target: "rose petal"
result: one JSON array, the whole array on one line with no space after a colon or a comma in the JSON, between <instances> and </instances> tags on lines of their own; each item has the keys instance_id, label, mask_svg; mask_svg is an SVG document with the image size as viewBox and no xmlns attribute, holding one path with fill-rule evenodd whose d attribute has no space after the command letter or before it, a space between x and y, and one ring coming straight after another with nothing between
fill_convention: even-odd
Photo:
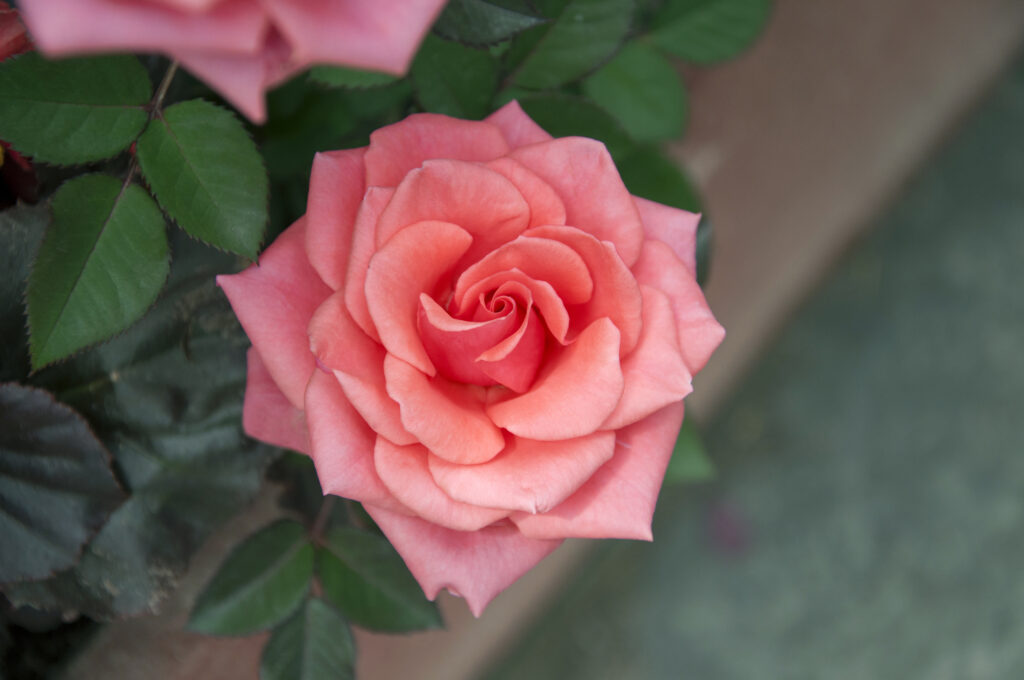
<instances>
[{"instance_id":1,"label":"rose petal","mask_svg":"<svg viewBox=\"0 0 1024 680\"><path fill-rule=\"evenodd\" d=\"M503 175L516 186L529 205L529 227L548 225L564 225L566 218L565 207L555 191L545 182L521 164L507 157L503 157L487 163L487 167Z\"/></svg>"},{"instance_id":2,"label":"rose petal","mask_svg":"<svg viewBox=\"0 0 1024 680\"><path fill-rule=\"evenodd\" d=\"M439 221L455 224L473 236L472 246L463 258L465 262L474 262L500 245L513 239L527 228L530 218L530 207L515 185L503 175L478 164L446 160L427 160L421 168L410 171L398 186L392 199L381 214L377 224L376 244L379 248L396 233L410 224L423 221Z\"/></svg>"},{"instance_id":3,"label":"rose petal","mask_svg":"<svg viewBox=\"0 0 1024 680\"><path fill-rule=\"evenodd\" d=\"M695 375L705 364L724 337L725 331L715 319L693 274L675 255L669 246L659 241L646 241L640 258L633 268L637 281L643 285L648 285L665 293L670 300L677 323L679 344L690 372Z\"/></svg>"},{"instance_id":4,"label":"rose petal","mask_svg":"<svg viewBox=\"0 0 1024 680\"><path fill-rule=\"evenodd\" d=\"M365 190L363 158L366 149L349 149L337 151L317 153L313 160L306 216L307 231L306 240L306 251L310 262L322 278L331 288L338 290L344 285L351 250L356 219Z\"/></svg>"},{"instance_id":5,"label":"rose petal","mask_svg":"<svg viewBox=\"0 0 1024 680\"><path fill-rule=\"evenodd\" d=\"M309 441L304 412L294 407L287 399L277 386L255 348L250 348L247 353L247 376L243 410L243 429L249 436L272 445L304 453L309 453Z\"/></svg>"},{"instance_id":6,"label":"rose petal","mask_svg":"<svg viewBox=\"0 0 1024 680\"><path fill-rule=\"evenodd\" d=\"M306 396L306 415L311 445L310 451L323 492L404 512L409 512L392 495L381 481L376 472L373 455L377 436L355 410L344 394L334 375L317 370L310 381Z\"/></svg>"},{"instance_id":7,"label":"rose petal","mask_svg":"<svg viewBox=\"0 0 1024 680\"><path fill-rule=\"evenodd\" d=\"M525 393L533 383L543 359L545 348L545 337L542 323L533 312L532 307L528 307L524 320L516 332L501 343L482 353L476 359L476 364L483 373L492 379L518 393Z\"/></svg>"},{"instance_id":8,"label":"rose petal","mask_svg":"<svg viewBox=\"0 0 1024 680\"><path fill-rule=\"evenodd\" d=\"M606 462L611 459L615 448L615 434L611 432L597 432L580 438L551 442L512 438L507 448L491 461L476 465L458 465L432 455L428 457L430 473L440 488L453 499L475 505L483 505L533 513L546 512L563 501L579 488Z\"/></svg>"},{"instance_id":9,"label":"rose petal","mask_svg":"<svg viewBox=\"0 0 1024 680\"><path fill-rule=\"evenodd\" d=\"M341 63L352 67L383 71L399 75L404 74L421 41L444 4L444 0L374 0L370 2L340 2L336 0L264 0L263 5L300 56L310 62Z\"/></svg>"},{"instance_id":10,"label":"rose petal","mask_svg":"<svg viewBox=\"0 0 1024 680\"><path fill-rule=\"evenodd\" d=\"M624 356L633 350L639 338L643 322L641 312L642 301L639 287L632 273L622 261L611 243L600 241L577 228L550 226L530 230L525 236L550 239L566 244L582 257L588 268L594 287L590 301L569 310L571 320L569 340L599 317L609 317L621 334L620 355Z\"/></svg>"},{"instance_id":11,"label":"rose petal","mask_svg":"<svg viewBox=\"0 0 1024 680\"><path fill-rule=\"evenodd\" d=\"M643 285L643 333L634 351L621 362L625 389L615 410L602 425L601 429L616 430L640 420L672 403L680 401L692 391L692 378L680 351L674 317L669 300L662 292Z\"/></svg>"},{"instance_id":12,"label":"rose petal","mask_svg":"<svg viewBox=\"0 0 1024 680\"><path fill-rule=\"evenodd\" d=\"M265 362L269 372L288 399L296 408L303 409L305 387L315 368L314 358L310 352L306 328L315 310L330 294L330 290L322 281L309 263L305 253L305 221L300 219L279 236L261 255L258 263L237 274L217 276L217 282L224 291L248 336Z\"/></svg>"},{"instance_id":13,"label":"rose petal","mask_svg":"<svg viewBox=\"0 0 1024 680\"><path fill-rule=\"evenodd\" d=\"M429 357L441 375L457 382L491 386L495 382L476 365L476 357L514 333L522 324L515 309L510 309L502 316L486 321L469 321L454 319L436 302L426 294L421 294L418 326L423 343Z\"/></svg>"},{"instance_id":14,"label":"rose petal","mask_svg":"<svg viewBox=\"0 0 1024 680\"><path fill-rule=\"evenodd\" d=\"M429 473L427 461L428 451L422 445L398 446L383 438L378 438L373 455L374 464L380 479L396 498L420 517L434 524L461 531L476 531L507 516L507 510L475 506L461 503L450 498L436 485Z\"/></svg>"},{"instance_id":15,"label":"rose petal","mask_svg":"<svg viewBox=\"0 0 1024 680\"><path fill-rule=\"evenodd\" d=\"M475 532L452 531L415 517L409 517L367 505L366 509L402 557L430 600L434 600L441 589L446 588L464 598L473 614L478 617L493 598L528 571L560 545L561 540L536 540L525 537L510 525L491 526Z\"/></svg>"},{"instance_id":16,"label":"rose petal","mask_svg":"<svg viewBox=\"0 0 1024 680\"><path fill-rule=\"evenodd\" d=\"M365 291L365 282L367 269L376 249L374 238L377 220L394 193L394 188L368 187L358 211L353 236L350 258L347 269L345 285L345 301L352 318L366 334L375 340L379 340L379 335L374 325L367 306Z\"/></svg>"},{"instance_id":17,"label":"rose petal","mask_svg":"<svg viewBox=\"0 0 1024 680\"><path fill-rule=\"evenodd\" d=\"M432 294L444 277L472 244L472 236L462 229L450 223L427 221L412 225L399 232L374 254L366 274L365 293L368 310L383 344L389 352L406 361L425 373L434 375L435 369L424 349L417 330L417 320L420 293Z\"/></svg>"},{"instance_id":18,"label":"rose petal","mask_svg":"<svg viewBox=\"0 0 1024 680\"><path fill-rule=\"evenodd\" d=\"M619 364L619 332L610 320L603 318L594 322L571 344L560 350L542 369L531 390L525 394L490 404L486 410L494 424L520 437L548 441L580 437L594 432L615 409L623 390L623 378Z\"/></svg>"},{"instance_id":19,"label":"rose petal","mask_svg":"<svg viewBox=\"0 0 1024 680\"><path fill-rule=\"evenodd\" d=\"M309 324L310 347L312 352L326 368L333 371L347 398L374 431L398 444L411 444L417 440L402 427L398 404L387 395L383 370L385 352L383 348L364 334L349 316L342 292L339 291L326 300L316 311Z\"/></svg>"},{"instance_id":20,"label":"rose petal","mask_svg":"<svg viewBox=\"0 0 1024 680\"><path fill-rule=\"evenodd\" d=\"M505 447L504 436L483 411L481 389L440 378L430 379L416 368L389 353L384 362L384 372L389 396L399 404L403 426L433 453L453 462L467 464L484 462L494 457Z\"/></svg>"},{"instance_id":21,"label":"rose petal","mask_svg":"<svg viewBox=\"0 0 1024 680\"><path fill-rule=\"evenodd\" d=\"M562 301L550 283L529 277L516 267L505 271L500 271L479 280L464 290L460 296L452 296L457 303L457 315L464 317L473 304L479 304L480 297L497 288L504 283L517 282L529 288L533 304L544 319L551 335L560 342L564 344L570 321L568 313Z\"/></svg>"},{"instance_id":22,"label":"rose petal","mask_svg":"<svg viewBox=\"0 0 1024 680\"><path fill-rule=\"evenodd\" d=\"M521 147L511 152L510 157L518 161L546 182L559 194L566 208L566 224L580 229L603 241L612 241L625 264L630 267L637 259L644 236L643 228L635 202L622 182L612 159L604 145L595 140L577 137L567 137L544 143Z\"/></svg>"},{"instance_id":23,"label":"rose petal","mask_svg":"<svg viewBox=\"0 0 1024 680\"><path fill-rule=\"evenodd\" d=\"M214 49L228 53L256 53L261 49L268 27L266 15L249 0L226 0L203 14L187 12L150 2L127 3L116 0L34 0L20 4L20 10L36 44L45 52L51 54L114 51L181 51Z\"/></svg>"},{"instance_id":24,"label":"rose petal","mask_svg":"<svg viewBox=\"0 0 1024 680\"><path fill-rule=\"evenodd\" d=\"M552 136L545 131L530 118L523 110L517 101L513 100L489 116L484 120L497 126L502 132L509 145L513 148L552 140Z\"/></svg>"},{"instance_id":25,"label":"rose petal","mask_svg":"<svg viewBox=\"0 0 1024 680\"><path fill-rule=\"evenodd\" d=\"M571 248L559 242L547 239L520 237L493 251L463 272L456 282L453 298L460 307L464 306L467 290L481 280L500 272L508 272L514 269L522 272L528 277L549 283L554 289L561 300L568 304L581 303L590 299L593 291L593 282L584 260Z\"/></svg>"},{"instance_id":26,"label":"rose petal","mask_svg":"<svg viewBox=\"0 0 1024 680\"><path fill-rule=\"evenodd\" d=\"M512 519L524 534L536 538L560 538L571 537L652 540L651 521L660 487L683 419L683 402L678 402L617 433L617 445L614 457L596 472L590 480L564 502L548 513L540 514L514 513Z\"/></svg>"},{"instance_id":27,"label":"rose petal","mask_svg":"<svg viewBox=\"0 0 1024 680\"><path fill-rule=\"evenodd\" d=\"M469 161L489 161L506 154L509 148L498 128L485 122L458 120L441 115L424 113L412 115L398 123L381 128L372 133L365 161L367 169L367 185L396 187L409 171L419 167L428 159L447 159Z\"/></svg>"},{"instance_id":28,"label":"rose petal","mask_svg":"<svg viewBox=\"0 0 1024 680\"><path fill-rule=\"evenodd\" d=\"M701 215L638 197L634 197L647 237L659 240L668 245L682 262L687 265L691 272L696 272L696 239L697 229Z\"/></svg>"}]
</instances>

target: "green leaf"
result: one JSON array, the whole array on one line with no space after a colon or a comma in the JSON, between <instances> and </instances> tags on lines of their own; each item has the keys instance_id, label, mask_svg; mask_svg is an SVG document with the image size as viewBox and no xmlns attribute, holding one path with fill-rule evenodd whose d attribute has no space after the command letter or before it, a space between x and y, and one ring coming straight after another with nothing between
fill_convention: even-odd
<instances>
[{"instance_id":1,"label":"green leaf","mask_svg":"<svg viewBox=\"0 0 1024 680\"><path fill-rule=\"evenodd\" d=\"M677 163L666 157L657 147L644 145L632 149L627 153L616 157L616 163L623 180L630 192L638 196L693 212L701 212L701 204L699 196L693 185L680 168Z\"/></svg>"},{"instance_id":2,"label":"green leaf","mask_svg":"<svg viewBox=\"0 0 1024 680\"><path fill-rule=\"evenodd\" d=\"M78 565L47 580L4 588L11 601L69 615L80 612L94 619L109 620L153 611L175 587L194 553L214 528L238 513L259 491L268 459L275 450L244 436L241 424L248 341L221 291L215 285L214 274L238 267L235 259L176 232L172 239L175 260L166 289L152 310L128 331L109 342L35 374L33 382L57 394L59 399L84 415L115 458L120 478L132 493L87 546Z\"/></svg>"},{"instance_id":3,"label":"green leaf","mask_svg":"<svg viewBox=\"0 0 1024 680\"><path fill-rule=\"evenodd\" d=\"M249 537L231 553L197 599L188 624L190 630L215 635L244 635L272 627L294 612L308 592L314 565L314 550L302 525L292 520L279 520Z\"/></svg>"},{"instance_id":4,"label":"green leaf","mask_svg":"<svg viewBox=\"0 0 1024 680\"><path fill-rule=\"evenodd\" d=\"M344 618L325 601L311 597L299 612L283 624L276 628L265 646L261 661L260 680L354 680L355 646L347 623Z\"/></svg>"},{"instance_id":5,"label":"green leaf","mask_svg":"<svg viewBox=\"0 0 1024 680\"><path fill-rule=\"evenodd\" d=\"M78 560L83 546L125 498L110 469L110 454L96 438L83 418L45 391L11 383L0 383L0 534L3 538L3 549L0 553L0 582L42 578L73 565Z\"/></svg>"},{"instance_id":6,"label":"green leaf","mask_svg":"<svg viewBox=\"0 0 1024 680\"><path fill-rule=\"evenodd\" d=\"M399 77L392 74L374 71L370 71L338 66L324 66L314 66L310 71L310 78L319 83L331 87L358 89L371 88L386 85L397 81Z\"/></svg>"},{"instance_id":7,"label":"green leaf","mask_svg":"<svg viewBox=\"0 0 1024 680\"><path fill-rule=\"evenodd\" d=\"M615 57L583 82L583 92L596 103L617 118L634 139L641 142L673 139L681 135L687 112L686 93L679 75L671 63L653 47L640 42L630 42Z\"/></svg>"},{"instance_id":8,"label":"green leaf","mask_svg":"<svg viewBox=\"0 0 1024 680\"><path fill-rule=\"evenodd\" d=\"M512 79L516 85L533 89L555 88L586 75L614 53L629 32L633 8L633 0L558 0L547 2L553 22L531 30L520 36L533 47L519 65ZM536 33L544 33L538 40Z\"/></svg>"},{"instance_id":9,"label":"green leaf","mask_svg":"<svg viewBox=\"0 0 1024 680\"><path fill-rule=\"evenodd\" d=\"M26 280L40 243L50 222L49 206L43 204L31 206L21 204L0 212L0 381L18 380L28 376L30 369L24 302Z\"/></svg>"},{"instance_id":10,"label":"green leaf","mask_svg":"<svg viewBox=\"0 0 1024 680\"><path fill-rule=\"evenodd\" d=\"M715 469L707 455L701 438L689 420L685 420L680 431L675 447L666 472L664 484L674 484L707 481L715 477Z\"/></svg>"},{"instance_id":11,"label":"green leaf","mask_svg":"<svg viewBox=\"0 0 1024 680\"><path fill-rule=\"evenodd\" d=\"M633 148L633 142L619 123L606 111L588 100L572 95L554 93L530 95L519 99L520 104L528 115L539 125L555 137L573 136L583 136L597 139L605 143L612 155L617 157Z\"/></svg>"},{"instance_id":12,"label":"green leaf","mask_svg":"<svg viewBox=\"0 0 1024 680\"><path fill-rule=\"evenodd\" d=\"M168 273L168 248L162 215L148 194L136 185L104 175L86 175L68 181L57 192L52 202L53 221L44 238L28 282L27 300L32 366L37 369L120 332L137 320L156 299Z\"/></svg>"},{"instance_id":13,"label":"green leaf","mask_svg":"<svg viewBox=\"0 0 1024 680\"><path fill-rule=\"evenodd\" d=\"M268 178L258 151L239 120L228 111L201 100L190 100L167 108L161 117L153 121L138 142L137 156L142 170L159 203L176 222L192 236L221 249L240 254L252 260L256 258L268 219Z\"/></svg>"},{"instance_id":14,"label":"green leaf","mask_svg":"<svg viewBox=\"0 0 1024 680\"><path fill-rule=\"evenodd\" d=\"M410 71L416 97L425 110L461 118L479 119L490 112L490 105L496 91L498 82L498 61L486 51L469 48L428 35L414 61Z\"/></svg>"},{"instance_id":15,"label":"green leaf","mask_svg":"<svg viewBox=\"0 0 1024 680\"><path fill-rule=\"evenodd\" d=\"M688 61L707 63L723 60L735 56L749 46L762 30L771 12L771 0L669 0L654 19L651 37L657 46Z\"/></svg>"},{"instance_id":16,"label":"green leaf","mask_svg":"<svg viewBox=\"0 0 1024 680\"><path fill-rule=\"evenodd\" d=\"M336 527L327 533L324 549L319 552L318 572L325 596L354 622L369 629L393 632L400 632L442 627L443 623L435 605L426 599L422 590L410 573L401 558L387 540L375 534L349 527Z\"/></svg>"},{"instance_id":17,"label":"green leaf","mask_svg":"<svg viewBox=\"0 0 1024 680\"><path fill-rule=\"evenodd\" d=\"M0 138L9 142L18 150L40 161L57 164L78 164L105 159L126 148L145 127L148 117L146 108L152 89L146 71L136 58L131 56L110 56L48 61L36 52L5 60L0 66Z\"/></svg>"},{"instance_id":18,"label":"green leaf","mask_svg":"<svg viewBox=\"0 0 1024 680\"><path fill-rule=\"evenodd\" d=\"M443 37L463 44L481 47L490 46L509 39L525 30L546 22L544 18L536 15L529 3L525 0L450 0L434 26L434 31Z\"/></svg>"}]
</instances>

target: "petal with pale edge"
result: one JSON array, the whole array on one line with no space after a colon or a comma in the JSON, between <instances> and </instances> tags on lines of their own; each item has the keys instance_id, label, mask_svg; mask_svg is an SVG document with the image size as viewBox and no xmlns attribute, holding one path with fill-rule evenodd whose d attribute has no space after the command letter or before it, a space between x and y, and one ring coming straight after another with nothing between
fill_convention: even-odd
<instances>
[{"instance_id":1,"label":"petal with pale edge","mask_svg":"<svg viewBox=\"0 0 1024 680\"><path fill-rule=\"evenodd\" d=\"M388 393L400 406L402 423L425 447L435 454L456 463L469 464L485 462L497 455L505 446L504 436L485 414L482 403L483 388L451 382L441 377L431 379L413 366L390 354L384 359L384 370Z\"/></svg>"},{"instance_id":2,"label":"petal with pale edge","mask_svg":"<svg viewBox=\"0 0 1024 680\"><path fill-rule=\"evenodd\" d=\"M444 4L446 0L380 0L347 2L336 0L263 0L263 5L273 18L276 26L293 46L297 56L310 62L339 63L358 68L382 71L399 75L404 74L421 41Z\"/></svg>"},{"instance_id":3,"label":"petal with pale edge","mask_svg":"<svg viewBox=\"0 0 1024 680\"><path fill-rule=\"evenodd\" d=\"M374 431L399 444L411 444L417 440L402 427L398 404L387 395L383 370L385 351L380 345L365 335L348 314L343 294L340 290L326 300L317 310L309 324L310 347L312 352L326 368L333 372L348 399Z\"/></svg>"},{"instance_id":4,"label":"petal with pale edge","mask_svg":"<svg viewBox=\"0 0 1024 680\"><path fill-rule=\"evenodd\" d=\"M675 320L670 303L664 293L643 285L643 331L639 343L632 353L623 360L621 364L624 378L623 394L615 410L602 425L602 429L616 430L640 420L668 405L681 400L692 391L692 377L682 356L678 341Z\"/></svg>"},{"instance_id":5,"label":"petal with pale edge","mask_svg":"<svg viewBox=\"0 0 1024 680\"><path fill-rule=\"evenodd\" d=\"M365 284L367 269L376 249L374 235L378 217L394 194L394 188L369 187L358 210L344 287L346 304L352 318L367 335L375 340L379 340L379 336L368 311L365 293Z\"/></svg>"},{"instance_id":6,"label":"petal with pale edge","mask_svg":"<svg viewBox=\"0 0 1024 680\"><path fill-rule=\"evenodd\" d=\"M507 448L493 460L479 465L458 465L432 455L428 459L430 472L439 487L451 497L462 502L534 513L546 512L563 501L579 488L605 463L612 458L615 447L615 432L597 432L580 438L550 442L512 438Z\"/></svg>"},{"instance_id":7,"label":"petal with pale edge","mask_svg":"<svg viewBox=\"0 0 1024 680\"><path fill-rule=\"evenodd\" d=\"M487 167L503 175L516 186L529 205L529 228L547 225L564 225L566 218L565 206L554 190L534 173L528 170L521 164L507 157L503 157L487 163Z\"/></svg>"},{"instance_id":8,"label":"petal with pale edge","mask_svg":"<svg viewBox=\"0 0 1024 680\"><path fill-rule=\"evenodd\" d=\"M514 148L551 140L552 136L535 123L523 110L517 101L513 100L490 115L484 120L497 126L501 131L510 146Z\"/></svg>"},{"instance_id":9,"label":"petal with pale edge","mask_svg":"<svg viewBox=\"0 0 1024 680\"><path fill-rule=\"evenodd\" d=\"M561 544L561 540L539 540L527 538L511 525L500 524L472 532L454 531L415 517L410 517L368 505L364 507L402 557L430 600L434 600L441 589L447 589L464 598L473 614L478 618L491 600L532 568Z\"/></svg>"},{"instance_id":10,"label":"petal with pale edge","mask_svg":"<svg viewBox=\"0 0 1024 680\"><path fill-rule=\"evenodd\" d=\"M462 531L476 531L508 516L507 510L470 505L456 501L445 494L436 484L430 474L427 461L428 451L422 445L398 446L379 436L372 454L377 473L384 484L399 501L423 519L446 528Z\"/></svg>"},{"instance_id":11,"label":"petal with pale edge","mask_svg":"<svg viewBox=\"0 0 1024 680\"><path fill-rule=\"evenodd\" d=\"M603 318L594 322L570 345L554 350L528 393L490 404L486 411L495 424L520 437L548 441L580 437L596 431L616 407L623 390L623 378L619 363L619 332L610 320Z\"/></svg>"},{"instance_id":12,"label":"petal with pale edge","mask_svg":"<svg viewBox=\"0 0 1024 680\"><path fill-rule=\"evenodd\" d=\"M247 355L247 376L243 410L243 429L249 436L272 445L309 454L309 441L304 412L294 407L287 399L274 382L255 348L249 348Z\"/></svg>"},{"instance_id":13,"label":"petal with pale edge","mask_svg":"<svg viewBox=\"0 0 1024 680\"><path fill-rule=\"evenodd\" d=\"M435 368L428 357L418 334L417 321L420 293L426 293L432 296L454 265L470 247L473 237L458 226L443 222L426 221L409 226L394 235L372 258L366 273L365 293L368 310L384 347L391 353L430 375L435 374Z\"/></svg>"},{"instance_id":14,"label":"petal with pale edge","mask_svg":"<svg viewBox=\"0 0 1024 680\"><path fill-rule=\"evenodd\" d=\"M662 291L669 298L676 319L679 343L684 359L692 374L696 374L706 363L725 335L725 330L715 319L692 272L683 265L669 246L659 241L645 241L640 259L632 269L638 282Z\"/></svg>"},{"instance_id":15,"label":"petal with pale edge","mask_svg":"<svg viewBox=\"0 0 1024 680\"><path fill-rule=\"evenodd\" d=\"M668 245L679 258L692 272L696 272L696 235L701 215L638 197L633 197L640 213L646 235L650 238L657 239Z\"/></svg>"},{"instance_id":16,"label":"petal with pale edge","mask_svg":"<svg viewBox=\"0 0 1024 680\"><path fill-rule=\"evenodd\" d=\"M596 140L578 137L565 137L548 142L518 148L509 155L546 182L558 193L566 208L566 224L587 232L600 240L612 242L625 264L630 267L637 260L644 237L643 227L635 202L623 183L612 159L604 145Z\"/></svg>"},{"instance_id":17,"label":"petal with pale edge","mask_svg":"<svg viewBox=\"0 0 1024 680\"><path fill-rule=\"evenodd\" d=\"M374 464L373 453L377 436L350 404L333 374L317 371L311 379L306 396L306 414L311 445L310 451L323 492L408 513L392 495L378 477Z\"/></svg>"},{"instance_id":18,"label":"petal with pale edge","mask_svg":"<svg viewBox=\"0 0 1024 680\"><path fill-rule=\"evenodd\" d=\"M317 153L313 160L306 214L307 233L306 238L306 248L308 259L324 281L336 291L344 285L351 250L356 219L365 190L363 160L364 148Z\"/></svg>"},{"instance_id":19,"label":"petal with pale edge","mask_svg":"<svg viewBox=\"0 0 1024 680\"><path fill-rule=\"evenodd\" d=\"M309 349L307 326L317 307L330 295L330 291L309 263L305 251L305 221L300 219L279 236L260 257L258 263L237 274L217 276L217 282L224 291L248 336L262 357L271 376L295 408L303 409L305 387L315 368L314 358Z\"/></svg>"},{"instance_id":20,"label":"petal with pale edge","mask_svg":"<svg viewBox=\"0 0 1024 680\"><path fill-rule=\"evenodd\" d=\"M430 159L445 159L486 162L505 155L510 148L498 128L486 122L459 120L436 114L412 114L402 121L379 129L372 133L366 156L367 182L369 186L396 187L408 173Z\"/></svg>"},{"instance_id":21,"label":"petal with pale edge","mask_svg":"<svg viewBox=\"0 0 1024 680\"><path fill-rule=\"evenodd\" d=\"M658 494L683 418L683 402L670 405L641 421L618 432L615 456L596 472L592 478L564 502L546 514L513 513L512 519L524 534L536 538L564 538L571 537L652 540L651 523Z\"/></svg>"}]
</instances>

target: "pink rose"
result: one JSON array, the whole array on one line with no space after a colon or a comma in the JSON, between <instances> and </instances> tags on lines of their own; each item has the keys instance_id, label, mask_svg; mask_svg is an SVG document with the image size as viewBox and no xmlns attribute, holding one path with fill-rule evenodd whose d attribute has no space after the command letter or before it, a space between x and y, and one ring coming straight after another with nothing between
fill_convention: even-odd
<instances>
[{"instance_id":1,"label":"pink rose","mask_svg":"<svg viewBox=\"0 0 1024 680\"><path fill-rule=\"evenodd\" d=\"M650 523L660 484L683 418L683 399L691 390L691 380L724 336L694 278L696 215L630 196L603 144L586 138L552 139L513 102L480 123L421 113L374 132L369 147L318 154L313 165L307 215L279 236L254 267L218 280L253 343L244 410L245 431L258 439L311 454L325 492L360 501L397 549L430 599L443 587L465 597L474 614L568 537L651 539Z\"/></svg>"},{"instance_id":2,"label":"pink rose","mask_svg":"<svg viewBox=\"0 0 1024 680\"><path fill-rule=\"evenodd\" d=\"M51 55L109 51L163 52L178 60L257 123L265 118L263 92L313 63L330 63L403 75L421 42L446 0L23 0L19 3L25 20L40 50Z\"/></svg>"}]
</instances>

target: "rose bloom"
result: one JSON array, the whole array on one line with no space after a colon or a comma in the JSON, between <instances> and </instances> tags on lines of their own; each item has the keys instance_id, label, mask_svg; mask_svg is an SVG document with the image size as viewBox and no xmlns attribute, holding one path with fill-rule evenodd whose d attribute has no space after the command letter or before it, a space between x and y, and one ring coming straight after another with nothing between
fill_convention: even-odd
<instances>
[{"instance_id":1,"label":"rose bloom","mask_svg":"<svg viewBox=\"0 0 1024 680\"><path fill-rule=\"evenodd\" d=\"M20 0L22 14L40 50L51 55L113 51L162 52L179 61L257 123L265 118L264 91L314 63L328 63L404 75L420 42L445 4L445 0Z\"/></svg>"},{"instance_id":2,"label":"rose bloom","mask_svg":"<svg viewBox=\"0 0 1024 680\"><path fill-rule=\"evenodd\" d=\"M325 492L362 502L432 600L443 587L464 597L477 616L491 599L569 537L650 539L653 508L681 423L691 380L724 336L695 280L695 235L698 216L629 195L604 145L588 138L552 139L513 102L480 123L421 113L375 132L366 148L321 153L314 160L307 213L267 249L256 266L218 280L251 340L243 425L250 436L311 455Z\"/></svg>"}]
</instances>

